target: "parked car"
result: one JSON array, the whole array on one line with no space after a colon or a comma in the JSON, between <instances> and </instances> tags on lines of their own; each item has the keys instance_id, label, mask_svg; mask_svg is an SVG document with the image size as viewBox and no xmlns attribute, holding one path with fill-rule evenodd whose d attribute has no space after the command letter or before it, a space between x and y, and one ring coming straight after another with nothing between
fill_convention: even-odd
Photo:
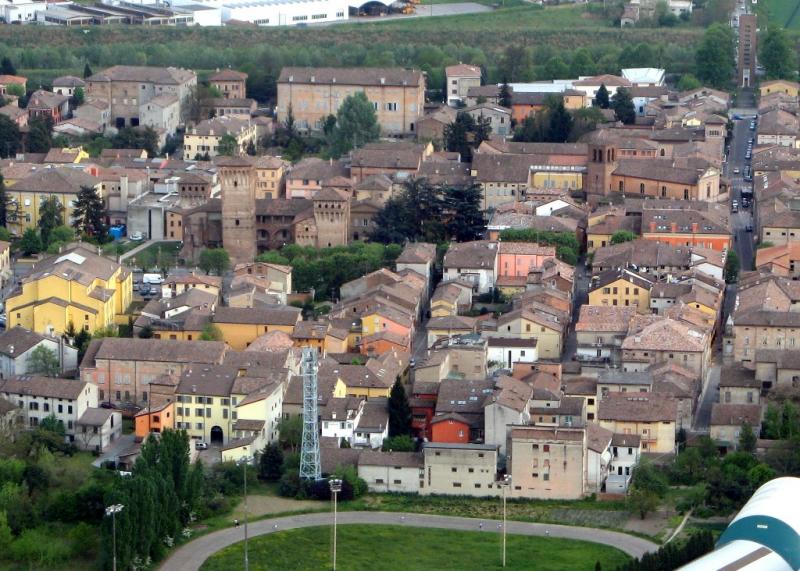
<instances>
[{"instance_id":1,"label":"parked car","mask_svg":"<svg viewBox=\"0 0 800 571\"><path fill-rule=\"evenodd\" d=\"M139 241L143 240L144 236L143 236L142 232L134 232L128 236L131 241Z\"/></svg>"},{"instance_id":2,"label":"parked car","mask_svg":"<svg viewBox=\"0 0 800 571\"><path fill-rule=\"evenodd\" d=\"M733 170L733 174L740 174L740 169L737 167L736 166Z\"/></svg>"},{"instance_id":3,"label":"parked car","mask_svg":"<svg viewBox=\"0 0 800 571\"><path fill-rule=\"evenodd\" d=\"M144 284L148 284L159 285L163 283L164 279L161 274L155 273L146 273L142 275L142 280Z\"/></svg>"},{"instance_id":4,"label":"parked car","mask_svg":"<svg viewBox=\"0 0 800 571\"><path fill-rule=\"evenodd\" d=\"M195 449L198 450L207 450L208 448L208 443L204 441L196 441L195 444Z\"/></svg>"}]
</instances>

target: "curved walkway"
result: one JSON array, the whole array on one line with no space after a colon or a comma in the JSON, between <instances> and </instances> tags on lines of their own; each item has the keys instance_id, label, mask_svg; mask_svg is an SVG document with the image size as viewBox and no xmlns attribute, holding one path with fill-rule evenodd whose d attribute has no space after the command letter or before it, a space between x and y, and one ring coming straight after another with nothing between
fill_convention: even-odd
<instances>
[{"instance_id":1,"label":"curved walkway","mask_svg":"<svg viewBox=\"0 0 800 571\"><path fill-rule=\"evenodd\" d=\"M658 547L655 543L638 537L619 532L593 528L512 521L508 521L508 533L516 535L545 536L594 542L617 548L631 556L637 558ZM465 531L477 531L481 529L485 532L499 533L501 521L495 520L482 520L470 518L390 512L338 512L338 524L375 524L406 525L411 527L436 528ZM203 536L179 548L161 566L161 571L197 571L206 559L218 551L244 539L244 525L237 528L232 527ZM332 516L328 512L306 514L259 520L248 525L249 538L292 529L332 524Z\"/></svg>"}]
</instances>

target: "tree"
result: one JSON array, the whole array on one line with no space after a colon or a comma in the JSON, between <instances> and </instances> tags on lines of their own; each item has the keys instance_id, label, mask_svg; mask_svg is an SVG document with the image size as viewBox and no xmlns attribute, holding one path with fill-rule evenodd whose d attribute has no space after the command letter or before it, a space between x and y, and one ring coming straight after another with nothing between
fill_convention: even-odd
<instances>
[{"instance_id":1,"label":"tree","mask_svg":"<svg viewBox=\"0 0 800 571\"><path fill-rule=\"evenodd\" d=\"M734 283L738 280L738 276L740 268L740 264L738 254L732 249L727 252L724 271L725 277L725 281L728 283Z\"/></svg>"},{"instance_id":2,"label":"tree","mask_svg":"<svg viewBox=\"0 0 800 571\"><path fill-rule=\"evenodd\" d=\"M19 242L19 248L24 256L28 256L39 253L43 250L41 239L35 229L31 228L27 228L24 232Z\"/></svg>"},{"instance_id":3,"label":"tree","mask_svg":"<svg viewBox=\"0 0 800 571\"><path fill-rule=\"evenodd\" d=\"M106 215L105 205L96 188L88 186L82 186L78 193L73 212L73 221L72 226L79 234L102 243L108 238L107 233L107 228L105 223Z\"/></svg>"},{"instance_id":4,"label":"tree","mask_svg":"<svg viewBox=\"0 0 800 571\"><path fill-rule=\"evenodd\" d=\"M512 96L511 89L506 79L504 78L499 90L498 101L499 105L510 109L512 106Z\"/></svg>"},{"instance_id":5,"label":"tree","mask_svg":"<svg viewBox=\"0 0 800 571\"><path fill-rule=\"evenodd\" d=\"M475 122L470 114L463 112L459 112L456 117L456 120L445 126L443 132L445 149L450 152L455 152L459 153L463 162L471 162L472 150L470 143L470 138L475 128Z\"/></svg>"},{"instance_id":6,"label":"tree","mask_svg":"<svg viewBox=\"0 0 800 571\"><path fill-rule=\"evenodd\" d=\"M659 497L652 491L635 487L632 486L628 493L627 502L630 510L638 514L641 519L645 519L646 515L657 508L660 502Z\"/></svg>"},{"instance_id":7,"label":"tree","mask_svg":"<svg viewBox=\"0 0 800 571\"><path fill-rule=\"evenodd\" d=\"M574 52L570 66L570 75L573 77L590 76L595 74L595 64L590 51L585 48L579 48Z\"/></svg>"},{"instance_id":8,"label":"tree","mask_svg":"<svg viewBox=\"0 0 800 571\"><path fill-rule=\"evenodd\" d=\"M335 115L329 114L325 119L323 123L323 133L326 138L330 138L333 134L335 129L337 120Z\"/></svg>"},{"instance_id":9,"label":"tree","mask_svg":"<svg viewBox=\"0 0 800 571\"><path fill-rule=\"evenodd\" d=\"M462 184L444 187L442 196L445 235L446 239L458 242L477 240L482 236L486 225L486 219L481 205L482 199L482 192L479 184L475 183Z\"/></svg>"},{"instance_id":10,"label":"tree","mask_svg":"<svg viewBox=\"0 0 800 571\"><path fill-rule=\"evenodd\" d=\"M410 434L411 428L411 411L406 392L401 382L398 376L391 390L388 402L389 420L389 437Z\"/></svg>"},{"instance_id":11,"label":"tree","mask_svg":"<svg viewBox=\"0 0 800 571\"><path fill-rule=\"evenodd\" d=\"M559 98L552 106L549 110L549 124L547 132L547 140L550 142L563 143L567 141L571 132L573 124L572 115L565 109L563 99Z\"/></svg>"},{"instance_id":12,"label":"tree","mask_svg":"<svg viewBox=\"0 0 800 571\"><path fill-rule=\"evenodd\" d=\"M256 156L257 152L256 146L254 140L250 140L247 145L246 150L247 155L252 156Z\"/></svg>"},{"instance_id":13,"label":"tree","mask_svg":"<svg viewBox=\"0 0 800 571\"><path fill-rule=\"evenodd\" d=\"M522 45L511 43L505 49L499 65L499 75L504 78L504 81L515 82L519 82L531 80L533 75L533 63L530 50Z\"/></svg>"},{"instance_id":14,"label":"tree","mask_svg":"<svg viewBox=\"0 0 800 571\"><path fill-rule=\"evenodd\" d=\"M543 69L543 76L541 79L549 80L564 79L568 77L570 73L570 68L560 57L554 57L548 60Z\"/></svg>"},{"instance_id":15,"label":"tree","mask_svg":"<svg viewBox=\"0 0 800 571\"><path fill-rule=\"evenodd\" d=\"M7 115L0 115L0 157L5 158L14 157L19 151L21 147L21 134L18 125L11 120Z\"/></svg>"},{"instance_id":16,"label":"tree","mask_svg":"<svg viewBox=\"0 0 800 571\"><path fill-rule=\"evenodd\" d=\"M50 377L57 377L61 370L59 358L56 352L43 345L39 345L32 351L28 361L28 374Z\"/></svg>"},{"instance_id":17,"label":"tree","mask_svg":"<svg viewBox=\"0 0 800 571\"><path fill-rule=\"evenodd\" d=\"M610 241L611 245L632 241L637 239L638 237L635 233L625 230L619 230L612 235Z\"/></svg>"},{"instance_id":18,"label":"tree","mask_svg":"<svg viewBox=\"0 0 800 571\"><path fill-rule=\"evenodd\" d=\"M147 151L148 156L153 157L157 155L159 150L159 140L158 133L150 126L142 127L122 127L112 139L112 148L143 149Z\"/></svg>"},{"instance_id":19,"label":"tree","mask_svg":"<svg viewBox=\"0 0 800 571\"><path fill-rule=\"evenodd\" d=\"M373 104L368 100L364 92L358 92L345 98L340 107L337 114L337 123L332 135L330 149L333 156L338 157L347 153L353 149L378 139L380 135L380 128Z\"/></svg>"},{"instance_id":20,"label":"tree","mask_svg":"<svg viewBox=\"0 0 800 571\"><path fill-rule=\"evenodd\" d=\"M382 451L405 452L412 452L416 450L417 446L415 440L408 433L387 438L382 442Z\"/></svg>"},{"instance_id":21,"label":"tree","mask_svg":"<svg viewBox=\"0 0 800 571\"><path fill-rule=\"evenodd\" d=\"M258 475L259 479L267 481L278 481L282 475L283 463L283 453L278 443L273 442L265 446L259 459L259 470Z\"/></svg>"},{"instance_id":22,"label":"tree","mask_svg":"<svg viewBox=\"0 0 800 571\"><path fill-rule=\"evenodd\" d=\"M632 98L629 90L623 87L619 87L611 100L611 107L614 111L617 118L625 124L633 124L635 121L636 113Z\"/></svg>"},{"instance_id":23,"label":"tree","mask_svg":"<svg viewBox=\"0 0 800 571\"><path fill-rule=\"evenodd\" d=\"M83 77L85 79L89 77L93 74L92 70L88 62L84 65Z\"/></svg>"},{"instance_id":24,"label":"tree","mask_svg":"<svg viewBox=\"0 0 800 571\"><path fill-rule=\"evenodd\" d=\"M793 80L796 78L797 64L797 59L793 48L789 39L782 28L771 25L766 35L760 43L759 48L759 60L765 67L768 79L789 79Z\"/></svg>"},{"instance_id":25,"label":"tree","mask_svg":"<svg viewBox=\"0 0 800 571\"><path fill-rule=\"evenodd\" d=\"M85 94L83 88L77 86L73 92L72 99L73 103L76 107L82 105L85 100Z\"/></svg>"},{"instance_id":26,"label":"tree","mask_svg":"<svg viewBox=\"0 0 800 571\"><path fill-rule=\"evenodd\" d=\"M739 450L745 452L754 453L756 448L756 443L757 437L750 422L746 422L741 426L739 440Z\"/></svg>"},{"instance_id":27,"label":"tree","mask_svg":"<svg viewBox=\"0 0 800 571\"><path fill-rule=\"evenodd\" d=\"M53 196L44 198L40 207L40 217L38 223L43 248L47 248L51 244L52 233L55 229L63 224L63 213L64 209L56 196Z\"/></svg>"},{"instance_id":28,"label":"tree","mask_svg":"<svg viewBox=\"0 0 800 571\"><path fill-rule=\"evenodd\" d=\"M235 137L229 134L225 134L225 135L221 137L218 146L218 154L222 156L233 156L238 154L238 145L237 141Z\"/></svg>"},{"instance_id":29,"label":"tree","mask_svg":"<svg viewBox=\"0 0 800 571\"><path fill-rule=\"evenodd\" d=\"M152 325L146 324L139 332L138 337L144 339L148 339L154 337L154 331Z\"/></svg>"},{"instance_id":30,"label":"tree","mask_svg":"<svg viewBox=\"0 0 800 571\"><path fill-rule=\"evenodd\" d=\"M696 52L696 70L698 78L703 82L717 88L724 88L729 85L733 77L735 69L735 58L734 37L728 26L716 22L707 29Z\"/></svg>"},{"instance_id":31,"label":"tree","mask_svg":"<svg viewBox=\"0 0 800 571\"><path fill-rule=\"evenodd\" d=\"M57 242L66 243L74 241L75 237L75 233L73 229L68 226L62 224L54 228L50 233L50 240L53 242Z\"/></svg>"},{"instance_id":32,"label":"tree","mask_svg":"<svg viewBox=\"0 0 800 571\"><path fill-rule=\"evenodd\" d=\"M208 341L223 341L223 336L222 332L218 326L212 323L207 323L203 328L199 337L199 340Z\"/></svg>"},{"instance_id":33,"label":"tree","mask_svg":"<svg viewBox=\"0 0 800 571\"><path fill-rule=\"evenodd\" d=\"M648 460L643 459L634 470L628 497L629 508L639 514L641 519L645 518L648 513L656 509L661 499L667 492L668 486L665 474Z\"/></svg>"},{"instance_id":34,"label":"tree","mask_svg":"<svg viewBox=\"0 0 800 571\"><path fill-rule=\"evenodd\" d=\"M9 241L10 233L7 229L7 225L10 217L9 215L10 199L7 193L3 176L0 173L0 227L8 236L0 238L5 241ZM6 116L0 115L0 119Z\"/></svg>"},{"instance_id":35,"label":"tree","mask_svg":"<svg viewBox=\"0 0 800 571\"><path fill-rule=\"evenodd\" d=\"M200 253L198 266L209 275L213 270L219 277L223 275L230 265L230 258L228 252L222 248L213 248L211 249L205 249Z\"/></svg>"},{"instance_id":36,"label":"tree","mask_svg":"<svg viewBox=\"0 0 800 571\"><path fill-rule=\"evenodd\" d=\"M16 69L10 58L4 56L0 62L0 74L5 75L16 75L17 73Z\"/></svg>"},{"instance_id":37,"label":"tree","mask_svg":"<svg viewBox=\"0 0 800 571\"><path fill-rule=\"evenodd\" d=\"M54 414L52 414L42 419L37 428L42 431L49 432L62 436L65 434L65 429L63 421L56 418Z\"/></svg>"},{"instance_id":38,"label":"tree","mask_svg":"<svg viewBox=\"0 0 800 571\"><path fill-rule=\"evenodd\" d=\"M46 153L52 148L52 119L48 117L37 116L29 121L29 132L27 142L27 151L34 153Z\"/></svg>"},{"instance_id":39,"label":"tree","mask_svg":"<svg viewBox=\"0 0 800 571\"><path fill-rule=\"evenodd\" d=\"M595 104L602 109L608 109L610 105L609 93L604 83L602 83L595 96Z\"/></svg>"},{"instance_id":40,"label":"tree","mask_svg":"<svg viewBox=\"0 0 800 571\"><path fill-rule=\"evenodd\" d=\"M290 418L282 419L279 423L278 427L279 433L279 440L284 450L290 450L295 453L300 446L302 438L303 420L302 416L291 416Z\"/></svg>"},{"instance_id":41,"label":"tree","mask_svg":"<svg viewBox=\"0 0 800 571\"><path fill-rule=\"evenodd\" d=\"M702 85L699 79L692 74L688 73L684 73L678 83L677 87L681 92L694 90L700 88Z\"/></svg>"}]
</instances>

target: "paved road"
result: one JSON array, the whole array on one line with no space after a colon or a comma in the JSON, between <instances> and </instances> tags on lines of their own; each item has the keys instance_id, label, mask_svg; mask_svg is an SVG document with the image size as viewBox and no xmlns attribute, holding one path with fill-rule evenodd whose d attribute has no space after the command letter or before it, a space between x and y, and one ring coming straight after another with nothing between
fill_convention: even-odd
<instances>
[{"instance_id":1,"label":"paved road","mask_svg":"<svg viewBox=\"0 0 800 571\"><path fill-rule=\"evenodd\" d=\"M659 547L650 541L619 532L590 528L509 521L507 533L531 536L545 536L594 542L617 548L634 557L639 557ZM438 528L467 531L478 531L482 522L484 532L498 533L500 521L494 520L481 520L470 518L382 512L340 512L338 518L339 524L382 524L405 525L412 527ZM244 528L241 526L218 531L199 538L181 547L162 564L161 571L197 571L206 559L223 548L243 540ZM250 537L293 529L331 524L330 513L315 513L256 521L248 526Z\"/></svg>"},{"instance_id":2,"label":"paved road","mask_svg":"<svg viewBox=\"0 0 800 571\"><path fill-rule=\"evenodd\" d=\"M721 364L714 361L707 374L707 382L705 383L703 391L698 401L699 405L697 408L692 429L696 433L705 433L709 432L712 405L718 401L719 397L719 385L721 374ZM721 359L721 355L715 353L715 358Z\"/></svg>"},{"instance_id":3,"label":"paved road","mask_svg":"<svg viewBox=\"0 0 800 571\"><path fill-rule=\"evenodd\" d=\"M570 325L565 342L563 354L562 362L568 362L573 360L577 352L577 335L574 327L578 320L581 306L588 304L588 293L590 278L590 272L587 268L585 259L581 259L575 268L576 283L575 292L575 296L573 302L573 313Z\"/></svg>"},{"instance_id":4,"label":"paved road","mask_svg":"<svg viewBox=\"0 0 800 571\"><path fill-rule=\"evenodd\" d=\"M731 177L733 186L732 199L736 199L741 206L741 190L744 185L751 186L752 182L744 182L745 167L750 166L750 161L745 159L747 148L748 140L755 137L755 132L750 130L748 119L734 121L733 137L731 142L727 165L727 174ZM734 248L738 255L742 271L751 270L754 266L754 249L753 240L756 233L746 231L747 226L756 227L754 216L756 204L749 209L740 208L739 212L732 215L732 228L734 236ZM733 173L735 169L739 170L738 174Z\"/></svg>"}]
</instances>

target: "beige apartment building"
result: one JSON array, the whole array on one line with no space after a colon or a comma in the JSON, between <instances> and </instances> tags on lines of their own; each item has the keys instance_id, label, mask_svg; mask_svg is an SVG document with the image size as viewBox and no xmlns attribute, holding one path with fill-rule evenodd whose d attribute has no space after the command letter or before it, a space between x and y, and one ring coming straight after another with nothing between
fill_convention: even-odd
<instances>
[{"instance_id":1,"label":"beige apartment building","mask_svg":"<svg viewBox=\"0 0 800 571\"><path fill-rule=\"evenodd\" d=\"M415 134L417 121L423 116L425 97L425 78L421 71L398 68L314 68L284 67L281 72L277 85L278 98L277 117L279 122L285 122L290 106L298 129L316 131L321 130L326 116L336 114L340 106L347 97L360 91L365 93L375 109L378 121L384 134L401 135Z\"/></svg>"},{"instance_id":2,"label":"beige apartment building","mask_svg":"<svg viewBox=\"0 0 800 571\"><path fill-rule=\"evenodd\" d=\"M110 104L110 117L112 125L118 128L129 126L138 126L140 122L140 110L143 105L159 96L171 94L177 96L183 113L185 104L197 85L197 76L193 71L179 68L168 67L127 66L118 65L107 69L93 75L86 79L86 98L102 100Z\"/></svg>"},{"instance_id":3,"label":"beige apartment building","mask_svg":"<svg viewBox=\"0 0 800 571\"><path fill-rule=\"evenodd\" d=\"M628 434L641 436L642 452L661 453L673 453L675 449L676 425L678 414L677 401L672 398L651 393L632 394L628 393L611 393L600 401L598 409L598 418L600 426L617 434Z\"/></svg>"},{"instance_id":4,"label":"beige apartment building","mask_svg":"<svg viewBox=\"0 0 800 571\"><path fill-rule=\"evenodd\" d=\"M224 116L202 121L195 126L187 128L184 138L184 160L194 160L207 155L210 159L219 155L219 146L223 137L230 134L236 141L236 148L233 154L240 155L245 154L248 144L256 142L256 125L248 119L235 118L230 116Z\"/></svg>"},{"instance_id":5,"label":"beige apartment building","mask_svg":"<svg viewBox=\"0 0 800 571\"><path fill-rule=\"evenodd\" d=\"M470 88L480 87L481 83L481 71L480 67L472 65L459 63L459 64L446 67L447 101L449 105L455 106L460 103L465 102Z\"/></svg>"},{"instance_id":6,"label":"beige apartment building","mask_svg":"<svg viewBox=\"0 0 800 571\"><path fill-rule=\"evenodd\" d=\"M585 495L586 453L586 431L582 428L563 428L528 426L515 426L511 431L511 448L508 464L512 478L511 497L558 499L579 499Z\"/></svg>"},{"instance_id":7,"label":"beige apartment building","mask_svg":"<svg viewBox=\"0 0 800 571\"><path fill-rule=\"evenodd\" d=\"M499 495L502 489L496 484L497 446L484 444L464 444L427 442L424 447L424 485L420 487L420 493L424 495L437 494L481 497Z\"/></svg>"}]
</instances>

